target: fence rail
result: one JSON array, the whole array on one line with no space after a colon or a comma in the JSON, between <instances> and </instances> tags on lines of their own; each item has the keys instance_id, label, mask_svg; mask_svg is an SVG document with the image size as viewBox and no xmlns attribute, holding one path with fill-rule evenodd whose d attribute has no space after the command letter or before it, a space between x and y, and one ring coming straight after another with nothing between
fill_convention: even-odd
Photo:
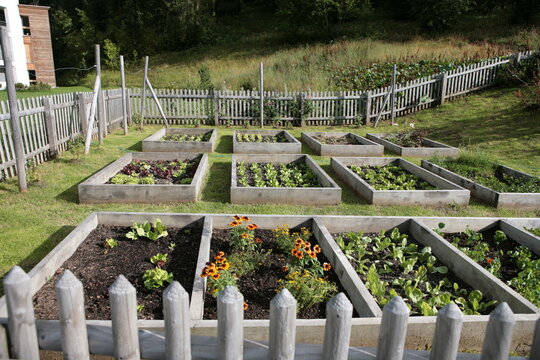
<instances>
[{"instance_id":1,"label":"fence rail","mask_svg":"<svg viewBox=\"0 0 540 360\"><path fill-rule=\"evenodd\" d=\"M190 336L191 326L189 312L189 295L178 282L172 282L163 294L164 322L165 333L140 330L137 325L137 311L136 290L121 274L109 288L111 321L101 321L99 326L86 321L82 283L67 269L56 282L56 291L59 308L59 320L35 321L30 278L20 267L14 267L3 281L9 317L0 319L0 359L39 359L39 349L61 351L66 359L90 359L91 354L113 356L118 359L181 359L186 360L194 358L235 360L242 359L263 359L284 360L317 358L343 360L351 358L364 359L396 360L421 358L404 350L409 316L409 309L400 297L395 297L385 305L380 323L378 347L372 352L349 348L353 310L352 304L342 292L333 298L326 304L326 321L322 346L295 344L297 302L287 289L283 290L270 302L269 343L245 342L243 333L244 299L241 293L234 287L229 286L219 293L217 300L218 317L217 324L217 337ZM496 360L508 359L515 320L514 315L506 303L501 303L489 316L481 355L472 358ZM463 316L456 304L450 304L439 311L432 344L430 359L445 360L462 359L458 352ZM530 359L537 359L540 355L540 318L536 324L536 331L533 337Z\"/></svg>"},{"instance_id":2,"label":"fence rail","mask_svg":"<svg viewBox=\"0 0 540 360\"><path fill-rule=\"evenodd\" d=\"M446 101L486 87L496 83L499 67L510 62L523 63L532 58L533 52L528 51L501 58L492 59L428 77L414 80L393 87L386 87L370 91L312 92L264 92L266 121L276 118L279 125L285 125L288 121L291 125L299 126L372 124L377 118L389 119L393 110L395 116L401 116L441 104ZM91 101L91 93L73 93L50 96L18 100L23 145L27 160L36 165L48 160L56 154L65 150L68 141L87 131L86 119ZM161 105L170 124L183 125L205 124L218 126L227 125L260 125L260 94L256 91L234 91L182 90L161 89L156 91ZM15 156L9 121L9 105L3 100L0 104L0 179L15 176ZM122 95L120 89L104 91L106 124L109 130L120 126L122 119ZM158 107L148 93L145 97L145 122L162 124L163 120ZM142 96L140 89L130 89L128 93L128 118L141 107ZM384 100L393 92L395 101L394 106ZM92 131L97 132L97 121Z\"/></svg>"}]
</instances>

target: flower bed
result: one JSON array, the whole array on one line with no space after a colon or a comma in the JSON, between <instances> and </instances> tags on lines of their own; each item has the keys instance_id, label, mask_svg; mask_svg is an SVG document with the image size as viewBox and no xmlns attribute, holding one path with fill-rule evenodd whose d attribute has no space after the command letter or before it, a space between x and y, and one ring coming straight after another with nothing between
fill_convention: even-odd
<instances>
[{"instance_id":1,"label":"flower bed","mask_svg":"<svg viewBox=\"0 0 540 360\"><path fill-rule=\"evenodd\" d=\"M79 199L81 203L106 203L111 202L134 203L166 203L186 201L196 201L208 166L208 155L191 153L129 153L106 167L79 185Z\"/></svg>"},{"instance_id":2,"label":"flower bed","mask_svg":"<svg viewBox=\"0 0 540 360\"><path fill-rule=\"evenodd\" d=\"M295 231L290 229L285 225L272 230L262 230L247 217L235 216L229 224L230 229L215 229L212 237L211 258L215 261L208 263L200 275L208 279L208 288L206 296L204 319L217 319L217 294L228 285L237 286L245 300L245 309L244 318L249 319L269 319L270 300L283 288L287 288L296 299L300 318L325 318L325 302L342 290L337 277L309 228L303 227Z\"/></svg>"},{"instance_id":3,"label":"flower bed","mask_svg":"<svg viewBox=\"0 0 540 360\"><path fill-rule=\"evenodd\" d=\"M302 139L306 144L320 155L323 156L383 156L384 150L383 146L353 133L327 132L302 132Z\"/></svg>"},{"instance_id":4,"label":"flower bed","mask_svg":"<svg viewBox=\"0 0 540 360\"><path fill-rule=\"evenodd\" d=\"M470 195L468 191L401 158L385 158L351 157L345 158L340 157L331 159L331 166L336 174L371 204L378 205L423 205L438 206L452 203L462 205L468 205Z\"/></svg>"},{"instance_id":5,"label":"flower bed","mask_svg":"<svg viewBox=\"0 0 540 360\"><path fill-rule=\"evenodd\" d=\"M246 154L301 154L301 143L286 131L278 130L235 130L233 133L233 153Z\"/></svg>"},{"instance_id":6,"label":"flower bed","mask_svg":"<svg viewBox=\"0 0 540 360\"><path fill-rule=\"evenodd\" d=\"M429 161L422 160L422 167L427 169L453 182L470 190L472 195L499 208L510 208L537 209L540 205L540 178L529 175L477 156L464 155L457 159L433 159Z\"/></svg>"},{"instance_id":7,"label":"flower bed","mask_svg":"<svg viewBox=\"0 0 540 360\"><path fill-rule=\"evenodd\" d=\"M263 203L275 203L315 205L332 205L339 204L341 200L341 190L333 180L307 155L233 155L231 182L231 202L252 204Z\"/></svg>"},{"instance_id":8,"label":"flower bed","mask_svg":"<svg viewBox=\"0 0 540 360\"><path fill-rule=\"evenodd\" d=\"M191 128L167 128L160 130L149 137L143 140L142 145L143 152L185 152L208 153L213 152L217 143L217 129Z\"/></svg>"},{"instance_id":9,"label":"flower bed","mask_svg":"<svg viewBox=\"0 0 540 360\"><path fill-rule=\"evenodd\" d=\"M529 249L517 243L510 238L502 231L495 228L491 228L480 232L467 229L463 232L457 233L441 233L444 228L444 223L441 223L438 230L445 239L495 276L502 280L534 304L540 307L540 258Z\"/></svg>"},{"instance_id":10,"label":"flower bed","mask_svg":"<svg viewBox=\"0 0 540 360\"><path fill-rule=\"evenodd\" d=\"M72 256L64 262L54 277L50 279L36 294L34 299L37 319L55 319L59 315L54 285L58 275L65 270L71 270L84 284L86 314L88 319L107 320L111 317L108 296L108 288L117 276L124 275L135 287L137 291L138 317L142 319L162 319L162 291L173 280L178 281L188 293L192 293L202 228L196 224L180 228L166 228L159 219L141 224L135 223L133 227L98 225L83 241Z\"/></svg>"},{"instance_id":11,"label":"flower bed","mask_svg":"<svg viewBox=\"0 0 540 360\"><path fill-rule=\"evenodd\" d=\"M415 132L403 132L395 134L367 134L367 138L384 146L386 149L404 157L432 157L436 156L455 157L459 156L459 149L442 143L431 140L425 137L428 133L413 131Z\"/></svg>"},{"instance_id":12,"label":"flower bed","mask_svg":"<svg viewBox=\"0 0 540 360\"><path fill-rule=\"evenodd\" d=\"M455 302L466 315L474 315L487 314L492 310L496 301L485 299L481 291L472 289L452 273L433 256L431 248L420 244L408 234L400 232L398 228L394 228L391 232L371 233L366 234L353 232L335 235L336 241L381 307L385 305L391 298L398 295L404 298L412 314L428 316L436 315L438 310L451 302Z\"/></svg>"}]
</instances>

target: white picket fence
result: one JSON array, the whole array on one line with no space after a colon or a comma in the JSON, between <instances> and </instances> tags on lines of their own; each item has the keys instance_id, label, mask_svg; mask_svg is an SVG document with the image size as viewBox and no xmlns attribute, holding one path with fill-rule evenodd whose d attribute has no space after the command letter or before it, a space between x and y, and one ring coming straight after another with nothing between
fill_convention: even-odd
<instances>
[{"instance_id":1,"label":"white picket fence","mask_svg":"<svg viewBox=\"0 0 540 360\"><path fill-rule=\"evenodd\" d=\"M61 94L43 97L26 98L18 100L20 115L21 132L26 159L36 165L48 160L56 154L66 150L68 141L82 133L86 133L86 121L81 120L86 118L90 109L92 93L75 93ZM0 179L15 176L15 155L11 131L8 101L0 101ZM119 127L123 118L122 108L121 89L104 91L106 120L109 130ZM93 131L97 133L97 123L95 123Z\"/></svg>"},{"instance_id":2,"label":"white picket fence","mask_svg":"<svg viewBox=\"0 0 540 360\"><path fill-rule=\"evenodd\" d=\"M392 112L389 102L384 106L385 100L393 90L390 86L372 91L312 92L267 92L263 94L265 100L274 103L278 113L279 125L289 124L302 126L371 124L378 118L389 119ZM66 148L66 143L86 131L86 120L91 100L91 93L72 93L19 100L21 130L26 158L36 165L49 159ZM203 124L212 125L258 125L260 121L258 116L260 97L258 91L233 91L177 90L162 89L156 90L161 105L170 124L183 125ZM395 86L394 116L402 116L443 103L447 100L487 87L495 83L499 67L510 62L525 62L532 58L533 52L528 51L505 57L492 59L444 73L411 81ZM9 107L5 100L0 105L0 180L15 176L15 157L9 121ZM120 126L122 119L122 101L120 89L104 91L106 124L109 130ZM163 124L159 110L151 96L147 95L145 105L145 123ZM141 109L141 89L127 90L130 100L128 106L128 118ZM307 114L300 116L302 109L310 109Z\"/></svg>"},{"instance_id":3,"label":"white picket fence","mask_svg":"<svg viewBox=\"0 0 540 360\"><path fill-rule=\"evenodd\" d=\"M59 320L35 321L31 288L31 278L19 267L14 267L3 281L9 317L0 319L0 359L40 359L39 349L62 351L65 359L90 359L91 354L113 356L117 359L223 359L227 360L254 359L290 360L295 359L373 359L375 355L377 360L396 360L426 358L411 354L404 349L409 316L409 309L400 297L393 298L384 308L380 325L378 347L373 351L357 351L349 347L353 310L353 306L344 294L340 293L326 304L326 320L323 346L295 344L296 324L296 301L286 289L282 291L270 302L269 341L256 347L245 345L243 322L244 297L235 287L228 287L219 293L217 301L218 318L216 338L191 336L191 327L189 311L189 295L178 282L172 282L163 293L164 323L165 334L138 329L136 290L125 277L119 276L109 289L111 322L100 322L99 326L86 321L85 314L83 284L67 269L56 282L56 291L59 310ZM514 315L506 303L501 303L490 315L486 330L482 351L478 358L485 360L499 360L508 359L515 322ZM435 360L451 360L460 359L462 355L458 354L463 315L455 304L450 304L439 311L429 358ZM536 324L536 331L533 337L530 359L538 359L540 355L540 318Z\"/></svg>"},{"instance_id":4,"label":"white picket fence","mask_svg":"<svg viewBox=\"0 0 540 360\"><path fill-rule=\"evenodd\" d=\"M384 101L392 92L392 86L369 91L310 92L263 92L264 100L272 102L277 110L277 121L281 125L288 121L293 125L307 126L328 125L351 125L359 123L370 124L379 116L382 120L390 118L392 110L389 100L383 108ZM520 63L528 61L533 55L532 50L504 57L494 58L446 72L396 85L395 93L394 116L401 116L441 104L446 101L495 84L500 66L511 62ZM260 125L259 110L260 95L259 91L181 90L160 89L157 94L164 111L170 123L179 125L200 123L210 125ZM160 112L150 95L146 95L145 110L145 119L151 123L162 123ZM141 89L131 89L132 108L138 113L141 108ZM304 116L300 116L297 110L302 107L311 108L310 112ZM267 119L268 124L274 119Z\"/></svg>"}]
</instances>

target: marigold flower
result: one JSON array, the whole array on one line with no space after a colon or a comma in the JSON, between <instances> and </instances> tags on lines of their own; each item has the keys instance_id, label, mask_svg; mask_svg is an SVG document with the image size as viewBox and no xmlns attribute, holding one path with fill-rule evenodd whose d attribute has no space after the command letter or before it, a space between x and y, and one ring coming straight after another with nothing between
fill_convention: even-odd
<instances>
[{"instance_id":1,"label":"marigold flower","mask_svg":"<svg viewBox=\"0 0 540 360\"><path fill-rule=\"evenodd\" d=\"M222 257L226 256L224 255L226 254L222 251L219 251L217 254L217 256Z\"/></svg>"},{"instance_id":2,"label":"marigold flower","mask_svg":"<svg viewBox=\"0 0 540 360\"><path fill-rule=\"evenodd\" d=\"M199 276L203 278L208 276L208 274L204 272Z\"/></svg>"},{"instance_id":3,"label":"marigold flower","mask_svg":"<svg viewBox=\"0 0 540 360\"><path fill-rule=\"evenodd\" d=\"M230 263L226 262L224 264L223 262L222 269L223 270L228 270L230 267Z\"/></svg>"},{"instance_id":4,"label":"marigold flower","mask_svg":"<svg viewBox=\"0 0 540 360\"><path fill-rule=\"evenodd\" d=\"M251 221L250 220L250 218L246 216L243 216L241 220L247 222Z\"/></svg>"},{"instance_id":5,"label":"marigold flower","mask_svg":"<svg viewBox=\"0 0 540 360\"><path fill-rule=\"evenodd\" d=\"M219 273L215 273L217 274L212 275L212 278L216 280L218 280L219 279L221 275Z\"/></svg>"},{"instance_id":6,"label":"marigold flower","mask_svg":"<svg viewBox=\"0 0 540 360\"><path fill-rule=\"evenodd\" d=\"M246 233L242 233L241 237L244 239L246 239L250 237L250 235Z\"/></svg>"},{"instance_id":7,"label":"marigold flower","mask_svg":"<svg viewBox=\"0 0 540 360\"><path fill-rule=\"evenodd\" d=\"M317 254L321 252L321 249L319 245L315 245L313 249Z\"/></svg>"},{"instance_id":8,"label":"marigold flower","mask_svg":"<svg viewBox=\"0 0 540 360\"><path fill-rule=\"evenodd\" d=\"M249 308L249 304L246 302L244 302L243 310L245 311L246 310Z\"/></svg>"},{"instance_id":9,"label":"marigold flower","mask_svg":"<svg viewBox=\"0 0 540 360\"><path fill-rule=\"evenodd\" d=\"M258 238L257 239L256 237L255 242L259 244L263 243L262 239Z\"/></svg>"},{"instance_id":10,"label":"marigold flower","mask_svg":"<svg viewBox=\"0 0 540 360\"><path fill-rule=\"evenodd\" d=\"M234 218L233 219L237 221L242 221L242 217L237 215L236 215L232 217Z\"/></svg>"},{"instance_id":11,"label":"marigold flower","mask_svg":"<svg viewBox=\"0 0 540 360\"><path fill-rule=\"evenodd\" d=\"M288 270L288 266L284 266L280 269L284 272L287 272Z\"/></svg>"},{"instance_id":12,"label":"marigold flower","mask_svg":"<svg viewBox=\"0 0 540 360\"><path fill-rule=\"evenodd\" d=\"M299 249L302 245L303 244L295 243L294 245L295 249Z\"/></svg>"},{"instance_id":13,"label":"marigold flower","mask_svg":"<svg viewBox=\"0 0 540 360\"><path fill-rule=\"evenodd\" d=\"M295 243L302 244L305 242L300 238L297 238L295 241Z\"/></svg>"},{"instance_id":14,"label":"marigold flower","mask_svg":"<svg viewBox=\"0 0 540 360\"><path fill-rule=\"evenodd\" d=\"M317 256L316 252L315 251L311 251L308 253L311 258L316 258Z\"/></svg>"},{"instance_id":15,"label":"marigold flower","mask_svg":"<svg viewBox=\"0 0 540 360\"><path fill-rule=\"evenodd\" d=\"M291 254L295 256L297 251L299 250L296 249L292 249L291 252Z\"/></svg>"},{"instance_id":16,"label":"marigold flower","mask_svg":"<svg viewBox=\"0 0 540 360\"><path fill-rule=\"evenodd\" d=\"M324 263L323 266L324 271L328 271L332 269L332 266L328 263Z\"/></svg>"},{"instance_id":17,"label":"marigold flower","mask_svg":"<svg viewBox=\"0 0 540 360\"><path fill-rule=\"evenodd\" d=\"M311 247L311 243L307 241L303 243L305 244L303 245Z\"/></svg>"},{"instance_id":18,"label":"marigold flower","mask_svg":"<svg viewBox=\"0 0 540 360\"><path fill-rule=\"evenodd\" d=\"M250 230L254 230L258 228L259 227L255 224L251 224L247 226L247 229Z\"/></svg>"},{"instance_id":19,"label":"marigold flower","mask_svg":"<svg viewBox=\"0 0 540 360\"><path fill-rule=\"evenodd\" d=\"M240 223L236 221L231 222L229 223L229 227L235 227L239 225Z\"/></svg>"},{"instance_id":20,"label":"marigold flower","mask_svg":"<svg viewBox=\"0 0 540 360\"><path fill-rule=\"evenodd\" d=\"M300 251L298 251L296 256L298 259L302 259L304 256L304 254Z\"/></svg>"}]
</instances>

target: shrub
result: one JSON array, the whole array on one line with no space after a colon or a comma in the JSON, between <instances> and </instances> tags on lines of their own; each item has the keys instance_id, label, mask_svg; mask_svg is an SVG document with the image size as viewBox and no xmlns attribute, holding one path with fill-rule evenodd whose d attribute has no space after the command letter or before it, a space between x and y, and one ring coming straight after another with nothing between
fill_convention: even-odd
<instances>
[{"instance_id":1,"label":"shrub","mask_svg":"<svg viewBox=\"0 0 540 360\"><path fill-rule=\"evenodd\" d=\"M200 80L199 85L201 89L210 90L214 89L214 85L212 83L210 71L209 67L206 65L204 65L199 68L198 72Z\"/></svg>"},{"instance_id":2,"label":"shrub","mask_svg":"<svg viewBox=\"0 0 540 360\"><path fill-rule=\"evenodd\" d=\"M109 39L105 39L103 45L103 50L105 58L104 63L105 66L111 69L119 69L119 62L120 50L118 46L114 42Z\"/></svg>"}]
</instances>

